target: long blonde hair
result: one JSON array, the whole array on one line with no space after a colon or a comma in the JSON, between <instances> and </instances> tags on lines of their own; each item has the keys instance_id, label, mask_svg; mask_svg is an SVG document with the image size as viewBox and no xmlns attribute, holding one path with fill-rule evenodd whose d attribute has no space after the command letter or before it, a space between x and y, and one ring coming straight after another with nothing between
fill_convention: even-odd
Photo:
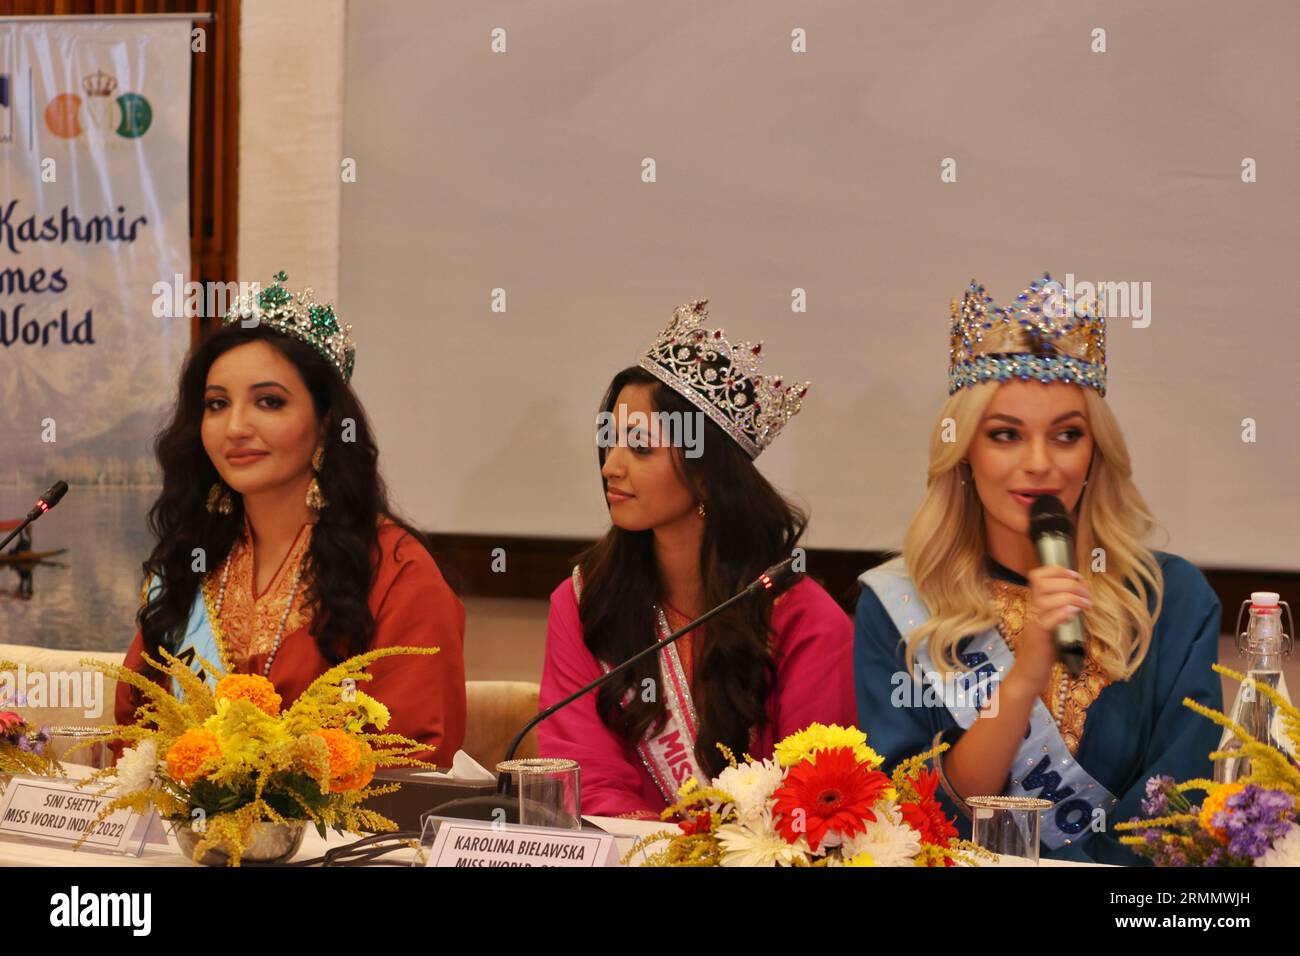
<instances>
[{"instance_id":1,"label":"long blonde hair","mask_svg":"<svg viewBox=\"0 0 1300 956\"><path fill-rule=\"evenodd\" d=\"M941 408L931 439L926 494L905 532L903 556L908 573L932 617L906 636L908 668L914 668L916 650L924 640L930 659L943 670L959 668L955 650L962 639L985 630L997 623L997 612L985 584L989 579L983 508L973 482L962 483L959 467L1000 382L987 382L957 390ZM1163 599L1163 577L1155 554L1142 543L1155 522L1131 475L1131 460L1118 423L1105 401L1090 387L1082 387L1094 441L1092 465L1076 513L1076 566L1090 590L1093 605L1082 612L1083 627L1093 642L1091 652L1112 681L1129 677L1145 658ZM1102 549L1103 571L1094 571L1093 549ZM1148 609L1149 596L1154 595L1154 611Z\"/></svg>"}]
</instances>

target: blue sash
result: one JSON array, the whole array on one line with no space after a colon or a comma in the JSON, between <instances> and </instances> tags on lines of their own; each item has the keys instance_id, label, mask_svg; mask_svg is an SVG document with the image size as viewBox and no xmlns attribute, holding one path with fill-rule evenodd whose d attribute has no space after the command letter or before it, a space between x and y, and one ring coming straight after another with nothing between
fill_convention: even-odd
<instances>
[{"instance_id":1,"label":"blue sash","mask_svg":"<svg viewBox=\"0 0 1300 956\"><path fill-rule=\"evenodd\" d=\"M1040 840L1054 850L1087 836L1095 809L1100 808L1108 821L1118 799L1092 777L1072 757L1042 699L1034 699L1029 726L1012 762L1007 796L1046 798L1055 805L1041 817ZM943 703L963 731L972 725L989 694L1015 659L995 627L962 642L958 657L969 670L956 672L957 694L943 694ZM902 636L925 623L931 615L908 578L904 561L898 558L860 575L860 582L871 587ZM934 666L925 646L918 646L916 654L917 673L923 685L944 686L941 669Z\"/></svg>"},{"instance_id":2,"label":"blue sash","mask_svg":"<svg viewBox=\"0 0 1300 956\"><path fill-rule=\"evenodd\" d=\"M209 619L203 589L201 585L195 596L185 634L175 655L189 666L211 686L216 687L217 675L207 672L200 658L217 667L223 666L223 660ZM161 582L151 578L146 587L147 600L152 599L155 593L161 590ZM180 699L181 691L178 682L172 678L172 694Z\"/></svg>"}]
</instances>

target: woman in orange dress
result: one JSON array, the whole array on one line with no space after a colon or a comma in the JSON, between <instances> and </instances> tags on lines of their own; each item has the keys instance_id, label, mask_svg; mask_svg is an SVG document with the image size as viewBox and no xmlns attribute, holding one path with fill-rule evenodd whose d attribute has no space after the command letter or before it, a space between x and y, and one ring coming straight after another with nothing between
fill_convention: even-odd
<instances>
[{"instance_id":1,"label":"woman in orange dress","mask_svg":"<svg viewBox=\"0 0 1300 956\"><path fill-rule=\"evenodd\" d=\"M340 325L331 306L314 303L310 290L292 293L280 272L273 284L226 317L222 328L198 346L184 365L174 416L155 442L164 485L148 516L157 544L146 562L138 631L126 655L125 666L151 673L142 656L167 649L205 677L203 659L227 673L257 673L272 681L287 707L326 669L358 653L393 646L438 647L439 654L386 657L369 667L373 680L364 689L391 710L389 730L428 745L413 756L448 767L464 736L463 606L443 578L420 533L392 513L377 465L378 453L364 411L349 384L355 357L349 328ZM119 682L115 708L118 723L132 723L141 697L131 686Z\"/></svg>"}]
</instances>

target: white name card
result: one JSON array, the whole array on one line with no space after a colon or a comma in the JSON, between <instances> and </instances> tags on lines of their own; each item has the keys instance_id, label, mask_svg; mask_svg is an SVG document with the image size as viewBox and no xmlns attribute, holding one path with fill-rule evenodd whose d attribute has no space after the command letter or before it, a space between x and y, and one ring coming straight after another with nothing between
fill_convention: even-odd
<instances>
[{"instance_id":1,"label":"white name card","mask_svg":"<svg viewBox=\"0 0 1300 956\"><path fill-rule=\"evenodd\" d=\"M484 822L444 819L440 824L426 863L427 867L606 867L619 865L619 855L613 834L581 830L566 830Z\"/></svg>"},{"instance_id":2,"label":"white name card","mask_svg":"<svg viewBox=\"0 0 1300 956\"><path fill-rule=\"evenodd\" d=\"M0 838L35 840L73 846L89 831L89 835L80 849L95 852L140 855L156 813L142 814L123 808L96 824L95 820L102 808L112 801L110 796L98 796L76 787L76 781L29 775L14 775L9 782L0 801Z\"/></svg>"}]
</instances>

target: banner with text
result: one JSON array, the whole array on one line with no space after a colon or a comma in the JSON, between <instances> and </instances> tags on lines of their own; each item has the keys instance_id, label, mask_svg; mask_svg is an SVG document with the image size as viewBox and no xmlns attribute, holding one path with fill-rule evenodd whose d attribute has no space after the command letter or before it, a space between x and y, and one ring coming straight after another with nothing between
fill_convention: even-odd
<instances>
[{"instance_id":1,"label":"banner with text","mask_svg":"<svg viewBox=\"0 0 1300 956\"><path fill-rule=\"evenodd\" d=\"M178 281L190 271L188 186L191 25L187 23L46 22L0 24L0 365L0 485L45 486L55 479L103 485L147 484L157 480L150 442L174 400L178 369L189 344L190 324L184 313L157 317L155 284Z\"/></svg>"}]
</instances>

